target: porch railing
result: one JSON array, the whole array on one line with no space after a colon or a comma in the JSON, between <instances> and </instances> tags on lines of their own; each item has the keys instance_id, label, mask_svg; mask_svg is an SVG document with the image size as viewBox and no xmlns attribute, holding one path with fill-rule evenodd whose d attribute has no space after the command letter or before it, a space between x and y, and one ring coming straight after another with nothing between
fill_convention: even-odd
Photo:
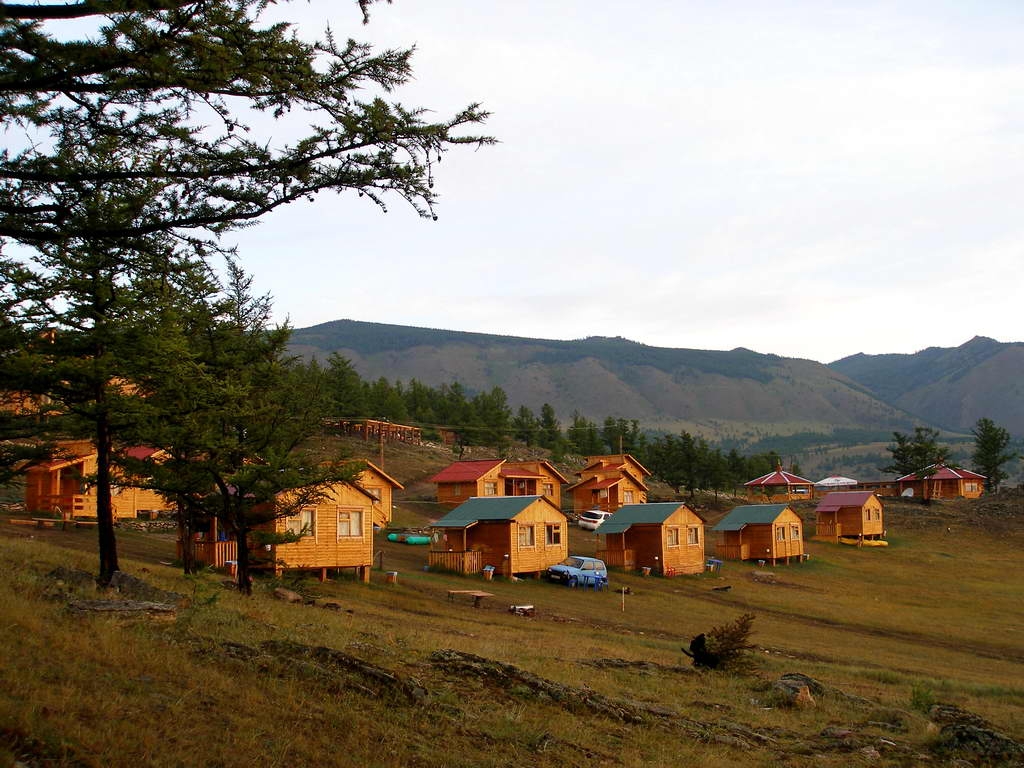
<instances>
[{"instance_id":1,"label":"porch railing","mask_svg":"<svg viewBox=\"0 0 1024 768\"><path fill-rule=\"evenodd\" d=\"M226 541L193 541L193 558L198 563L217 568L224 568L227 562L237 560L237 542L233 540ZM178 558L182 557L182 543L179 539L177 544Z\"/></svg>"},{"instance_id":2,"label":"porch railing","mask_svg":"<svg viewBox=\"0 0 1024 768\"><path fill-rule=\"evenodd\" d=\"M428 556L428 566L461 573L480 573L483 568L483 553L479 551L429 551Z\"/></svg>"},{"instance_id":3,"label":"porch railing","mask_svg":"<svg viewBox=\"0 0 1024 768\"><path fill-rule=\"evenodd\" d=\"M837 540L841 534L842 525L835 522L817 522L815 529L815 538L830 540Z\"/></svg>"},{"instance_id":4,"label":"porch railing","mask_svg":"<svg viewBox=\"0 0 1024 768\"><path fill-rule=\"evenodd\" d=\"M748 543L738 544L726 544L718 543L715 548L716 556L721 559L738 560L746 560L750 558L750 547Z\"/></svg>"}]
</instances>

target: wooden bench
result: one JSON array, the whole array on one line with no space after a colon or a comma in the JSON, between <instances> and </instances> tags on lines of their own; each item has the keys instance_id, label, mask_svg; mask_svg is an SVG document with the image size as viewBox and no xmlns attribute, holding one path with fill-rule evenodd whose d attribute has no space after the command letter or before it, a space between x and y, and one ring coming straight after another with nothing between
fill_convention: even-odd
<instances>
[{"instance_id":1,"label":"wooden bench","mask_svg":"<svg viewBox=\"0 0 1024 768\"><path fill-rule=\"evenodd\" d=\"M37 517L31 519L34 521L37 528L51 527L55 527L59 526L62 529L66 529L67 525L72 521L58 518L41 518Z\"/></svg>"},{"instance_id":2,"label":"wooden bench","mask_svg":"<svg viewBox=\"0 0 1024 768\"><path fill-rule=\"evenodd\" d=\"M478 590L448 590L447 594L450 601L454 601L455 597L459 595L463 595L473 598L473 608L479 608L483 598L495 596L491 593Z\"/></svg>"},{"instance_id":3,"label":"wooden bench","mask_svg":"<svg viewBox=\"0 0 1024 768\"><path fill-rule=\"evenodd\" d=\"M74 524L76 528L83 527L94 527L98 526L98 521L82 520L75 520Z\"/></svg>"}]
</instances>

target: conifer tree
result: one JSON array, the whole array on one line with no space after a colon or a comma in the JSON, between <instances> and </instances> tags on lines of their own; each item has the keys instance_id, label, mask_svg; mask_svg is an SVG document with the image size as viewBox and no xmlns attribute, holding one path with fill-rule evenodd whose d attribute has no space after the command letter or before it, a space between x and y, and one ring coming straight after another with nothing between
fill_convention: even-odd
<instances>
[{"instance_id":1,"label":"conifer tree","mask_svg":"<svg viewBox=\"0 0 1024 768\"><path fill-rule=\"evenodd\" d=\"M997 491L1002 481L1008 478L1008 474L1002 466L1019 456L1008 449L1012 438L1007 430L997 425L990 418L984 417L979 419L971 430L976 439L972 459L975 470L986 477L985 485L988 492Z\"/></svg>"}]
</instances>

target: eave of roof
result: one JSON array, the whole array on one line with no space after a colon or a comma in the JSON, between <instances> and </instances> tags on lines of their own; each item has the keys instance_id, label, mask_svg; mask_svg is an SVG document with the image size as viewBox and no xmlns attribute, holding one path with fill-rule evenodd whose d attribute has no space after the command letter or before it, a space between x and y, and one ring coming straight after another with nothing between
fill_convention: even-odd
<instances>
[{"instance_id":1,"label":"eave of roof","mask_svg":"<svg viewBox=\"0 0 1024 768\"><path fill-rule=\"evenodd\" d=\"M759 524L769 524L775 521L788 506L787 504L763 504L761 505L744 505L736 507L727 514L712 530L717 531L737 531L748 525Z\"/></svg>"},{"instance_id":2,"label":"eave of roof","mask_svg":"<svg viewBox=\"0 0 1024 768\"><path fill-rule=\"evenodd\" d=\"M429 479L428 482L441 483L466 482L475 481L495 468L503 464L505 460L498 459L494 460L478 460L455 462L450 465Z\"/></svg>"},{"instance_id":3,"label":"eave of roof","mask_svg":"<svg viewBox=\"0 0 1024 768\"><path fill-rule=\"evenodd\" d=\"M560 511L545 496L517 496L505 497L489 496L487 497L473 497L468 500L431 525L432 527L449 528L465 528L482 521L502 521L511 520L537 501L545 503L561 515Z\"/></svg>"}]
</instances>

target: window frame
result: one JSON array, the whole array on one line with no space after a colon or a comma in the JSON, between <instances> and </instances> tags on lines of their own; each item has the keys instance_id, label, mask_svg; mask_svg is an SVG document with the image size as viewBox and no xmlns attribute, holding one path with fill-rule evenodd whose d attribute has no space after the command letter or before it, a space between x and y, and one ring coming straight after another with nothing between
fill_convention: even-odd
<instances>
[{"instance_id":1,"label":"window frame","mask_svg":"<svg viewBox=\"0 0 1024 768\"><path fill-rule=\"evenodd\" d=\"M316 507L302 507L293 514L285 518L285 528L286 532L295 534L301 538L309 536L316 538ZM308 512L309 520L308 524L302 521Z\"/></svg>"},{"instance_id":2,"label":"window frame","mask_svg":"<svg viewBox=\"0 0 1024 768\"><path fill-rule=\"evenodd\" d=\"M364 538L364 510L360 508L350 507L338 507L336 516L337 526L337 537L338 541ZM342 529L343 515L347 516L346 522L348 526L349 532L343 534ZM358 526L355 533L352 532L354 519L358 520Z\"/></svg>"},{"instance_id":3,"label":"window frame","mask_svg":"<svg viewBox=\"0 0 1024 768\"><path fill-rule=\"evenodd\" d=\"M562 523L547 523L545 526L545 545L551 547L560 547L562 543Z\"/></svg>"},{"instance_id":4,"label":"window frame","mask_svg":"<svg viewBox=\"0 0 1024 768\"><path fill-rule=\"evenodd\" d=\"M678 526L668 526L666 529L666 547L673 548L680 546L680 530Z\"/></svg>"},{"instance_id":5,"label":"window frame","mask_svg":"<svg viewBox=\"0 0 1024 768\"><path fill-rule=\"evenodd\" d=\"M517 539L519 549L534 548L536 545L535 527L531 524L518 524ZM529 540L524 543L524 537Z\"/></svg>"}]
</instances>

